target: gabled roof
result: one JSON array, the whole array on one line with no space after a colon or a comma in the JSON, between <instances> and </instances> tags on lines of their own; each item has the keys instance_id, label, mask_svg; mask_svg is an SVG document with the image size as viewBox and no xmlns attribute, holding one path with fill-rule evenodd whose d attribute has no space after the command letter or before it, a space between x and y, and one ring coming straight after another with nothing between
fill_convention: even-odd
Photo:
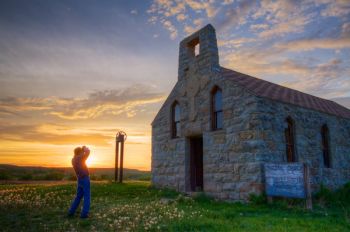
<instances>
[{"instance_id":1,"label":"gabled roof","mask_svg":"<svg viewBox=\"0 0 350 232\"><path fill-rule=\"evenodd\" d=\"M281 86L276 84L241 73L228 69L221 67L222 76L233 79L237 84L248 90L259 97L263 97L295 105L314 110L350 119L350 110L332 101L324 99L301 92L296 90Z\"/></svg>"}]
</instances>

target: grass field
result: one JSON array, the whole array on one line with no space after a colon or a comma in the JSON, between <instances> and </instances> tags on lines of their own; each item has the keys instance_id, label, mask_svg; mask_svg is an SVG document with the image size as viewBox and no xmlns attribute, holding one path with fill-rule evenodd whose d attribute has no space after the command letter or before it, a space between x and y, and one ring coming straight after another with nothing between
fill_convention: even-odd
<instances>
[{"instance_id":1,"label":"grass field","mask_svg":"<svg viewBox=\"0 0 350 232\"><path fill-rule=\"evenodd\" d=\"M348 203L339 202L333 205L328 202L327 192L321 195L315 208L312 212L305 211L300 202L291 202L279 201L271 205L264 204L259 197L249 204L216 202L205 196L201 195L193 199L168 190L157 190L149 187L149 182L141 181L136 181L123 184L116 184L108 182L92 182L92 197L91 218L81 220L78 213L75 218L66 218L66 212L75 192L75 183L60 182L48 184L14 185L0 185L0 231L7 231L318 231L350 231L350 219ZM349 197L348 191L339 195L338 199Z\"/></svg>"}]
</instances>

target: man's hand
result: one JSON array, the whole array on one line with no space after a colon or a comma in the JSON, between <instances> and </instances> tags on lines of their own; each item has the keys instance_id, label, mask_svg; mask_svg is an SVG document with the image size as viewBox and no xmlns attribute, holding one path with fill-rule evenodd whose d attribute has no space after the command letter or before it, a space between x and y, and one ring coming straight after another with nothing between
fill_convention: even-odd
<instances>
[{"instance_id":1,"label":"man's hand","mask_svg":"<svg viewBox=\"0 0 350 232\"><path fill-rule=\"evenodd\" d=\"M82 147L84 155L86 158L89 156L90 152L89 148L85 146Z\"/></svg>"}]
</instances>

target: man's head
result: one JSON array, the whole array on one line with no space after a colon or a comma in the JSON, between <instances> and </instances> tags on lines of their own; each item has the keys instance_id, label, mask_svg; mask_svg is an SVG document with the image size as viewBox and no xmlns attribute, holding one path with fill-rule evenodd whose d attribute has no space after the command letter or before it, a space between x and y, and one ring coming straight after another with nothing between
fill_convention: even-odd
<instances>
[{"instance_id":1,"label":"man's head","mask_svg":"<svg viewBox=\"0 0 350 232\"><path fill-rule=\"evenodd\" d=\"M74 156L77 156L83 154L83 150L82 147L76 147L74 150Z\"/></svg>"}]
</instances>

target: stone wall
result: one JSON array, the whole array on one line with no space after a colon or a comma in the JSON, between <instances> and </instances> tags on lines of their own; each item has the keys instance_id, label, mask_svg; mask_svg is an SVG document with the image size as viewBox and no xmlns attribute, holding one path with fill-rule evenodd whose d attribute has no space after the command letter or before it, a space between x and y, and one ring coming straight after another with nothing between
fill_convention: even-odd
<instances>
[{"instance_id":1,"label":"stone wall","mask_svg":"<svg viewBox=\"0 0 350 232\"><path fill-rule=\"evenodd\" d=\"M261 134L264 142L256 156L257 161L270 162L286 162L286 151L284 131L286 117L290 116L294 120L295 128L295 138L296 156L297 162L302 162L307 163L310 168L313 189L316 191L321 183L331 188L336 188L350 181L350 120L307 109L292 105L266 99L260 98L258 102L258 111L259 125L257 133ZM322 145L321 128L324 124L328 125L330 138L330 146L331 168L324 167Z\"/></svg>"}]
</instances>

